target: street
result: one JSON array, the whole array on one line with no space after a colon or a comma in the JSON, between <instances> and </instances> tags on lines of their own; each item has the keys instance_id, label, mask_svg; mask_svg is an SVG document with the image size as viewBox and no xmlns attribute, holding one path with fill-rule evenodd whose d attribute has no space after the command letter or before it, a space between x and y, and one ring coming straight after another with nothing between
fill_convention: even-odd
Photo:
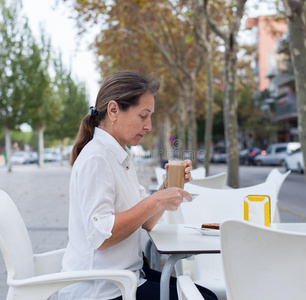
<instances>
[{"instance_id":1,"label":"street","mask_svg":"<svg viewBox=\"0 0 306 300\"><path fill-rule=\"evenodd\" d=\"M13 166L13 173L7 173L5 166L0 166L0 188L9 194L16 204L26 224L33 247L33 253L40 253L65 247L68 241L67 230L69 202L69 187L70 167L66 161L62 164L58 163L52 163L46 164L44 168L39 168L35 165L29 165ZM279 200L280 217L282 222L306 222L306 188L305 179L303 175L295 173L291 173L285 181L280 191ZM240 186L244 187L264 182L272 167L264 167L240 166ZM136 160L135 164L140 183L145 186L148 191L150 185L155 184L152 180L155 176L154 171L154 167L159 166L159 162L153 162L149 160ZM2 255L0 255L0 300L4 300L7 292L6 279L6 271ZM210 176L222 172L227 172L226 164L211 164L211 169ZM285 171L280 168L281 173Z\"/></svg>"}]
</instances>

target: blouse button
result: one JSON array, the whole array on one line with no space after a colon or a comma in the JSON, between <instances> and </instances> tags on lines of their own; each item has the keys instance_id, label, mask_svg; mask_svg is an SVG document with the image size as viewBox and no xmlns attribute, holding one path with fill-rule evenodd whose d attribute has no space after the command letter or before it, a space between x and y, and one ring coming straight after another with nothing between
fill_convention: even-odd
<instances>
[{"instance_id":1,"label":"blouse button","mask_svg":"<svg viewBox=\"0 0 306 300\"><path fill-rule=\"evenodd\" d=\"M99 219L97 217L93 217L93 220L96 221Z\"/></svg>"},{"instance_id":2,"label":"blouse button","mask_svg":"<svg viewBox=\"0 0 306 300\"><path fill-rule=\"evenodd\" d=\"M130 167L126 166L126 170L129 170L129 168Z\"/></svg>"}]
</instances>

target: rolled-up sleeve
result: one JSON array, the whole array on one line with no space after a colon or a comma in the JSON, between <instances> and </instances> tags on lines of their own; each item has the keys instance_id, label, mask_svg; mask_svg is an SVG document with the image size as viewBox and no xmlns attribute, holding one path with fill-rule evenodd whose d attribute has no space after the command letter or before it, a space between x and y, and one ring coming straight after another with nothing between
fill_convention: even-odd
<instances>
[{"instance_id":1,"label":"rolled-up sleeve","mask_svg":"<svg viewBox=\"0 0 306 300\"><path fill-rule=\"evenodd\" d=\"M95 249L99 248L103 243L107 239L113 234L111 232L114 225L115 217L115 210L114 206L115 198L115 182L111 167L107 161L103 156L94 156L87 159L86 161L79 170L78 175L78 189L79 193L78 197L79 201L79 206L81 211L82 219L87 239L91 246Z\"/></svg>"},{"instance_id":2,"label":"rolled-up sleeve","mask_svg":"<svg viewBox=\"0 0 306 300\"><path fill-rule=\"evenodd\" d=\"M92 217L92 222L94 226L94 228L87 238L87 239L90 243L94 249L96 249L100 247L102 243L112 235L111 231L113 227L115 219L115 215L107 215L103 216L96 214Z\"/></svg>"}]
</instances>

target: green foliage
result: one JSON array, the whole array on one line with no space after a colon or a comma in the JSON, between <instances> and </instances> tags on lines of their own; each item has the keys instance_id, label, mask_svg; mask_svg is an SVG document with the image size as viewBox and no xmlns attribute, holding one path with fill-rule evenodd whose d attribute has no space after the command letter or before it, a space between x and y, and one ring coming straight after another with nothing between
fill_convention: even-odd
<instances>
[{"instance_id":1,"label":"green foliage","mask_svg":"<svg viewBox=\"0 0 306 300\"><path fill-rule=\"evenodd\" d=\"M4 144L4 127L13 130L17 130L22 123L28 123L34 131L28 134L20 131L12 131L12 141L22 145L28 143L36 150L38 137L37 130L48 127L50 135L46 145L53 143L57 140L75 137L81 119L88 110L88 103L84 85L80 83L75 83L68 72L62 66L61 57L55 60L56 77L53 82L50 76L51 44L45 33L41 31L41 39L38 43L34 38L28 26L26 17L21 16L21 1L8 1L0 0L0 114L1 144Z\"/></svg>"},{"instance_id":2,"label":"green foliage","mask_svg":"<svg viewBox=\"0 0 306 300\"><path fill-rule=\"evenodd\" d=\"M50 50L51 46L49 41L45 41L43 37L39 46L32 38L29 47L29 58L27 64L26 80L27 86L25 93L26 95L26 105L27 109L26 111L27 123L34 129L42 128L48 122L56 121L56 117L58 113L58 104L54 95L54 91L51 85L51 80L49 75L50 55Z\"/></svg>"},{"instance_id":3,"label":"green foliage","mask_svg":"<svg viewBox=\"0 0 306 300\"><path fill-rule=\"evenodd\" d=\"M62 140L66 138L74 138L77 134L80 122L89 110L89 105L84 84L75 82L71 77L71 75L64 67L60 57L54 64L56 74L54 84L55 95L58 105L58 110L56 122L50 122L46 124L46 136L50 139L56 138Z\"/></svg>"},{"instance_id":4,"label":"green foliage","mask_svg":"<svg viewBox=\"0 0 306 300\"><path fill-rule=\"evenodd\" d=\"M24 91L26 87L26 76L28 56L27 48L29 41L30 31L27 23L27 19L20 16L21 5L20 1L12 1L7 4L7 1L0 0L0 45L1 43L0 52L0 121L4 127L11 129L16 128L25 121L24 110L25 112L25 95Z\"/></svg>"}]
</instances>

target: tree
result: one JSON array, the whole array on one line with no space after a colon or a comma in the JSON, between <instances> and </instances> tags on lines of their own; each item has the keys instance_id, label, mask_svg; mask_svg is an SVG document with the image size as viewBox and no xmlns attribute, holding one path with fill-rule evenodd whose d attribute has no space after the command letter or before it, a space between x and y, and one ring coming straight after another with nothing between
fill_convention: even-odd
<instances>
[{"instance_id":1,"label":"tree","mask_svg":"<svg viewBox=\"0 0 306 300\"><path fill-rule=\"evenodd\" d=\"M97 39L98 42L105 45L105 40L106 36L112 41L119 38L117 36L126 36L126 43L120 44L122 56L118 59L126 65L125 59L134 62L133 68L143 61L142 56L135 57L140 51L133 53L126 48L134 47L143 48L147 53L155 53L151 49L156 49L159 53L168 67L173 78L176 82L179 93L176 106L177 110L178 122L177 128L180 144L185 145L185 115L187 116L188 138L188 148L195 153L197 149L195 102L195 87L198 73L204 63L204 58L202 49L198 46L190 36L190 27L173 8L173 4L169 1L136 1L130 0L123 3L120 1L112 1L114 2L101 1L96 5L86 2L74 1L76 10L78 11L79 24L86 22L97 23L103 18L108 25L103 24L102 34ZM175 5L182 9L186 6L182 1L175 1ZM192 156L195 168L197 164L195 155ZM115 52L109 54L114 61ZM111 32L112 35L104 35L105 32ZM106 47L100 47L104 53ZM148 54L143 56L148 59ZM110 28L115 29L111 31Z\"/></svg>"},{"instance_id":2,"label":"tree","mask_svg":"<svg viewBox=\"0 0 306 300\"><path fill-rule=\"evenodd\" d=\"M224 53L224 100L223 104L224 108L224 124L226 143L228 174L228 185L235 188L239 188L239 165L238 142L238 132L237 109L237 101L235 96L236 84L237 56L238 48L237 37L243 13L246 0L237 0L230 4L225 0L225 13L230 11L230 15L224 17L230 19L226 27L226 32L222 27L217 25L215 21L211 18L211 14L208 10L208 0L204 0L204 12L210 26L216 35L222 39L225 48Z\"/></svg>"},{"instance_id":3,"label":"tree","mask_svg":"<svg viewBox=\"0 0 306 300\"><path fill-rule=\"evenodd\" d=\"M27 122L33 129L38 131L38 142L39 166L43 166L44 162L44 132L46 124L57 121L59 112L60 103L55 97L51 84L51 80L49 75L50 57L50 52L51 46L49 41L44 38L45 35L42 31L41 36L41 42L39 46L32 37L29 47L29 58L26 65L27 69L26 74L26 79L27 87L25 91L26 95L26 110Z\"/></svg>"},{"instance_id":4,"label":"tree","mask_svg":"<svg viewBox=\"0 0 306 300\"><path fill-rule=\"evenodd\" d=\"M204 163L207 177L209 175L210 159L210 153L212 137L213 125L213 109L214 99L213 95L214 91L213 87L212 54L212 40L210 34L208 23L206 16L203 12L204 7L201 1L197 0L193 0L191 4L191 9L184 15L188 23L193 30L194 35L196 43L202 48L205 54L205 63L207 92L206 111L205 132L204 136L205 154L205 159Z\"/></svg>"},{"instance_id":5,"label":"tree","mask_svg":"<svg viewBox=\"0 0 306 300\"><path fill-rule=\"evenodd\" d=\"M30 35L30 31L27 23L27 19L20 15L21 3L20 1L14 1L7 3L8 1L0 0L0 42L1 44L0 51L0 112L1 122L3 125L5 133L5 145L8 162L8 171L12 172L11 157L11 138L10 134L11 130L15 129L21 124L25 122L25 116L24 112L26 99L24 91L26 87L25 76L26 65L28 58L27 48L28 44L28 39Z\"/></svg>"},{"instance_id":6,"label":"tree","mask_svg":"<svg viewBox=\"0 0 306 300\"><path fill-rule=\"evenodd\" d=\"M298 125L300 141L301 142L304 161L304 169L306 169L306 83L306 42L305 38L306 34L306 23L305 19L306 15L306 4L305 0L283 0L286 18L289 31L289 38L291 58L294 72L298 107Z\"/></svg>"},{"instance_id":7,"label":"tree","mask_svg":"<svg viewBox=\"0 0 306 300\"><path fill-rule=\"evenodd\" d=\"M56 100L58 110L56 122L46 123L46 135L60 140L62 149L63 151L64 139L67 138L75 138L78 131L81 120L89 110L89 104L87 98L85 87L83 83L76 83L71 77L71 73L64 68L61 57L54 61L54 68L56 73L54 83L54 88Z\"/></svg>"}]
</instances>

